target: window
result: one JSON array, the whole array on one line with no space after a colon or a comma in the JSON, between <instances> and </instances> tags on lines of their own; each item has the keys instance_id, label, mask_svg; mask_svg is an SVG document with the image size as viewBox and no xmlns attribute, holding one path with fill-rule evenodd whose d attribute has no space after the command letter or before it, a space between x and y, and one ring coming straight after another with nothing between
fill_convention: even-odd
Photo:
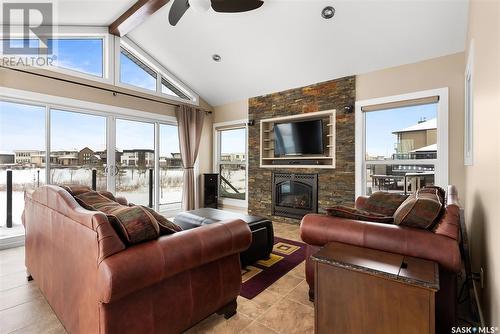
<instances>
[{"instance_id":1,"label":"window","mask_svg":"<svg viewBox=\"0 0 500 334\"><path fill-rule=\"evenodd\" d=\"M104 77L103 50L103 40L96 38L72 38L70 39L48 39L48 45L53 51L54 65L63 68L98 77Z\"/></svg>"},{"instance_id":2,"label":"window","mask_svg":"<svg viewBox=\"0 0 500 334\"><path fill-rule=\"evenodd\" d=\"M189 96L185 94L178 88L175 85L168 81L164 78L162 78L161 81L162 86L160 91L164 94L170 95L172 96L176 96L183 99L189 100Z\"/></svg>"},{"instance_id":3,"label":"window","mask_svg":"<svg viewBox=\"0 0 500 334\"><path fill-rule=\"evenodd\" d=\"M106 163L106 118L102 116L98 116L74 112L59 110L51 110L51 128L50 179L52 184L79 184L88 186L92 185L92 174L94 169L96 173L96 182L97 190L107 190L105 169Z\"/></svg>"},{"instance_id":4,"label":"window","mask_svg":"<svg viewBox=\"0 0 500 334\"><path fill-rule=\"evenodd\" d=\"M473 165L473 111L474 107L473 102L473 73L474 51L474 45L472 41L469 50L469 55L468 57L465 75L465 124L464 147L464 165L468 166Z\"/></svg>"},{"instance_id":5,"label":"window","mask_svg":"<svg viewBox=\"0 0 500 334\"><path fill-rule=\"evenodd\" d=\"M116 195L126 197L129 201L138 205L145 205L153 204L153 198L149 197L154 186L150 181L150 174L154 170L155 148L155 126L151 123L119 119L116 122L116 155L120 157L117 161L116 190Z\"/></svg>"},{"instance_id":6,"label":"window","mask_svg":"<svg viewBox=\"0 0 500 334\"><path fill-rule=\"evenodd\" d=\"M149 90L156 91L157 74L151 69L125 49L121 47L120 56L120 82L141 88Z\"/></svg>"},{"instance_id":7,"label":"window","mask_svg":"<svg viewBox=\"0 0 500 334\"><path fill-rule=\"evenodd\" d=\"M0 101L0 208L0 239L25 234L21 222L21 217L24 206L24 191L33 189L40 185L45 184L45 170L46 166L45 157L45 107L33 105ZM11 173L12 177L12 228L6 228L7 218L6 214L7 188L7 173Z\"/></svg>"},{"instance_id":8,"label":"window","mask_svg":"<svg viewBox=\"0 0 500 334\"><path fill-rule=\"evenodd\" d=\"M0 212L0 248L4 245L22 245L24 230L20 222L24 204L24 191L35 188L48 182L54 184L75 183L92 187L92 174L96 172L96 189L109 191L124 196L132 203L151 206L169 217L179 212L182 193L182 177L183 173L175 117L160 115L149 116L137 111L116 107L0 87L0 204L5 209ZM12 175L13 185L12 228L6 228L7 175Z\"/></svg>"},{"instance_id":9,"label":"window","mask_svg":"<svg viewBox=\"0 0 500 334\"><path fill-rule=\"evenodd\" d=\"M117 48L119 55L117 62L118 66L117 72L119 72L118 83L132 89L136 88L156 95L163 96L180 100L197 101L197 97L192 93L169 73L165 68L128 38L124 37L119 40Z\"/></svg>"},{"instance_id":10,"label":"window","mask_svg":"<svg viewBox=\"0 0 500 334\"><path fill-rule=\"evenodd\" d=\"M22 54L14 55L13 60L9 60L13 67L23 64L90 80L122 87L165 98L198 104L199 100L197 95L173 75L161 64L127 37L116 37L109 34L106 28L100 27L84 27L58 26L54 35L47 41L47 45L52 50L52 54L48 54L45 47L38 49L39 57L26 57ZM10 40L3 39L0 31L0 53L3 54L4 40L11 47L22 49L23 45L27 44L34 49L42 45L38 39L24 39L20 33L10 35Z\"/></svg>"},{"instance_id":11,"label":"window","mask_svg":"<svg viewBox=\"0 0 500 334\"><path fill-rule=\"evenodd\" d=\"M37 39L12 39L8 40L6 39L2 39L0 45L0 54L3 54L4 50L4 44L8 43L8 47L13 49L17 48L21 49L24 45L25 44L29 45L30 48L38 48L39 46L40 41Z\"/></svg>"},{"instance_id":12,"label":"window","mask_svg":"<svg viewBox=\"0 0 500 334\"><path fill-rule=\"evenodd\" d=\"M447 163L447 146L443 139L447 129L447 124L443 124L445 115L441 115L445 102L440 100L441 96L436 95L414 99L400 100L377 103L381 101L363 101L364 105L357 109L357 130L362 132L355 137L357 141L361 140L361 153L357 158L360 162L360 168L357 182L361 184L357 189L358 193L368 195L376 191L385 191L403 193L407 194L413 192L422 186L436 184L443 186L447 186L447 171L443 170Z\"/></svg>"},{"instance_id":13,"label":"window","mask_svg":"<svg viewBox=\"0 0 500 334\"><path fill-rule=\"evenodd\" d=\"M160 176L160 199L159 203L162 208L165 207L167 208L177 203L181 203L182 199L183 183L183 166L180 152L180 148L178 134L178 127L175 125L160 124L160 154L159 158Z\"/></svg>"},{"instance_id":14,"label":"window","mask_svg":"<svg viewBox=\"0 0 500 334\"><path fill-rule=\"evenodd\" d=\"M246 149L247 131L246 127L234 127L223 129L216 129L217 139L217 169L219 173L219 197L222 199L246 200L247 168Z\"/></svg>"}]
</instances>

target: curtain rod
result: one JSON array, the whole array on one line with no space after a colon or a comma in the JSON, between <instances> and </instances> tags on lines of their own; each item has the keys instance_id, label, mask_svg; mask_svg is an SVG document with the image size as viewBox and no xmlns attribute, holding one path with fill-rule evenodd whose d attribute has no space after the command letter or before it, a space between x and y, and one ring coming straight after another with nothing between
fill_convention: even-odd
<instances>
[{"instance_id":1,"label":"curtain rod","mask_svg":"<svg viewBox=\"0 0 500 334\"><path fill-rule=\"evenodd\" d=\"M71 80L67 79L53 77L49 75L38 73L28 71L5 66L0 64L0 67L13 71L20 72L41 77L77 85L105 91L110 92L115 96L119 94L141 99L172 106L176 107L180 107L182 105L186 105L191 106L191 105L180 103L178 104L169 102L161 101L155 99L133 94L132 93L120 92L113 90L114 89L93 86L93 85ZM202 108L198 108L210 114L213 112Z\"/></svg>"}]
</instances>

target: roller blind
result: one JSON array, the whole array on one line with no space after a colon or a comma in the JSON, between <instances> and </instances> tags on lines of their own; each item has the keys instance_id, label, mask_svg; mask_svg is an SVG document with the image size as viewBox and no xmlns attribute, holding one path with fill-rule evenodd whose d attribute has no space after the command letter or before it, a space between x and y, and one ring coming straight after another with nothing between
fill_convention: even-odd
<instances>
[{"instance_id":1,"label":"roller blind","mask_svg":"<svg viewBox=\"0 0 500 334\"><path fill-rule=\"evenodd\" d=\"M364 106L360 109L364 112L367 112L399 108L413 106L435 103L439 102L439 96L430 96L432 97L427 97L415 99L406 100L391 102L372 105Z\"/></svg>"}]
</instances>

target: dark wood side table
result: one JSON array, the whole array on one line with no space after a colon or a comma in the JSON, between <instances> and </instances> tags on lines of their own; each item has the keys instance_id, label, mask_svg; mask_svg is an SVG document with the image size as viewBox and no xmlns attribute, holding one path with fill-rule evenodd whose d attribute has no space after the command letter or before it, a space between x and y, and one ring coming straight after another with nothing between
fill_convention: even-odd
<instances>
[{"instance_id":1,"label":"dark wood side table","mask_svg":"<svg viewBox=\"0 0 500 334\"><path fill-rule=\"evenodd\" d=\"M334 242L325 246L312 257L315 262L315 333L351 333L412 334L435 333L435 293L439 288L438 265L433 262L417 258Z\"/></svg>"}]
</instances>

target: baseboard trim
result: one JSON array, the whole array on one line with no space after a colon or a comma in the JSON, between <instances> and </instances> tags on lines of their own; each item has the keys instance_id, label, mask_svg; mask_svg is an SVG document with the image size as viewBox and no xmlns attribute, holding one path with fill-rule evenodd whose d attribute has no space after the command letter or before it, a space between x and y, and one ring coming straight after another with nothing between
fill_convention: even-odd
<instances>
[{"instance_id":1,"label":"baseboard trim","mask_svg":"<svg viewBox=\"0 0 500 334\"><path fill-rule=\"evenodd\" d=\"M472 280L473 283L474 297L476 300L476 304L477 306L480 319L480 322L482 327L486 326L484 318L480 301L478 296L477 287L476 281Z\"/></svg>"},{"instance_id":2,"label":"baseboard trim","mask_svg":"<svg viewBox=\"0 0 500 334\"><path fill-rule=\"evenodd\" d=\"M24 246L25 242L25 237L24 235L21 235L17 236L9 237L1 239L0 240L0 250L1 250L23 246Z\"/></svg>"}]
</instances>

